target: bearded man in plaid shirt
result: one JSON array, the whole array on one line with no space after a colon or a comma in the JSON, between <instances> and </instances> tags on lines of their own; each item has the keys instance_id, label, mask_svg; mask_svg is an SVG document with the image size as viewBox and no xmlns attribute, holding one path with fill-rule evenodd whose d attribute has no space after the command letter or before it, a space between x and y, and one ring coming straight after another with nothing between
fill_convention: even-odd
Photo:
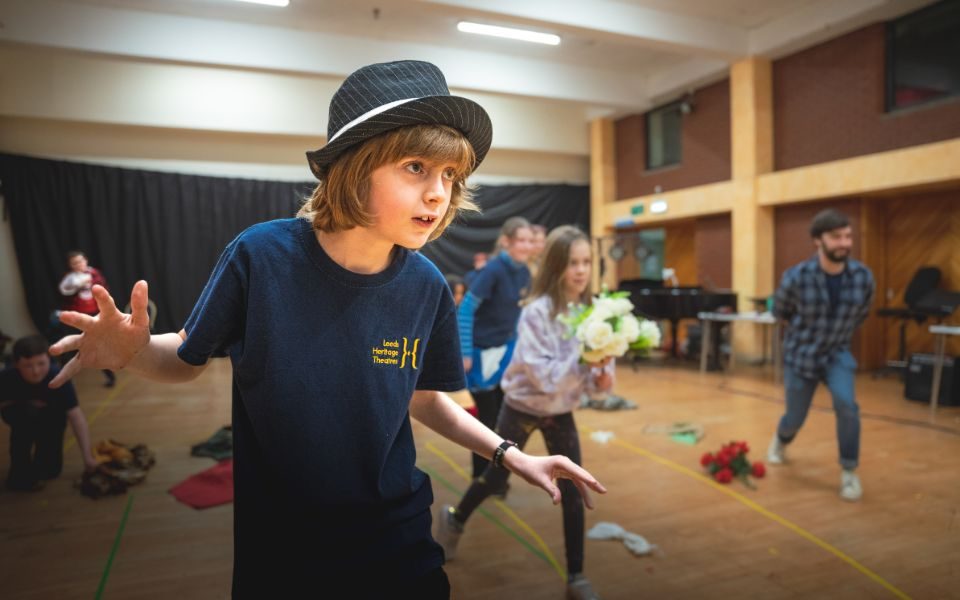
<instances>
[{"instance_id":1,"label":"bearded man in plaid shirt","mask_svg":"<svg viewBox=\"0 0 960 600\"><path fill-rule=\"evenodd\" d=\"M854 381L857 364L850 351L852 334L868 315L875 291L874 276L864 264L850 258L853 238L849 219L837 210L827 209L817 214L811 224L810 232L818 251L809 259L786 270L775 295L774 314L788 324L783 347L786 408L768 450L768 463L784 464L786 446L794 439L805 421L816 388L822 380L831 392L835 412L840 461L842 467L840 497L854 502L862 497L862 486L855 470L858 465L860 436L860 418L854 392Z\"/></svg>"}]
</instances>

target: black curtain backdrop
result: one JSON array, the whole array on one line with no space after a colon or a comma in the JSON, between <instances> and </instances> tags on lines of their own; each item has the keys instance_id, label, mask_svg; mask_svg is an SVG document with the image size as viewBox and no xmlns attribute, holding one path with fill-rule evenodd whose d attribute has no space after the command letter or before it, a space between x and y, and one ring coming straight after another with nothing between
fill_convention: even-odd
<instances>
[{"instance_id":1,"label":"black curtain backdrop","mask_svg":"<svg viewBox=\"0 0 960 600\"><path fill-rule=\"evenodd\" d=\"M91 265L104 273L118 307L125 307L133 283L142 278L150 283L150 297L158 306L156 332L178 331L185 321L223 248L240 232L256 222L293 216L314 185L310 182L297 183L165 173L34 158L0 153L0 191L4 198L4 218L11 220L16 254L30 315L39 331L47 331L51 311L60 307L59 281L67 270L66 253L74 248L86 252ZM470 213L448 229L444 236L422 250L445 273L462 274L471 268L473 253L491 250L504 219L518 214L550 228L563 224L577 224L589 232L589 195L587 186L551 185L478 187L476 198L484 212Z\"/></svg>"}]
</instances>

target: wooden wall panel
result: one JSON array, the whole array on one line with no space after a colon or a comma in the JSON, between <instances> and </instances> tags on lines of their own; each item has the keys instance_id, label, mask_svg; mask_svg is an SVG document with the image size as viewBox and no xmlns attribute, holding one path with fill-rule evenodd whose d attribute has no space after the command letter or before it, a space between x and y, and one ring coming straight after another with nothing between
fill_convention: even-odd
<instances>
[{"instance_id":1,"label":"wooden wall panel","mask_svg":"<svg viewBox=\"0 0 960 600\"><path fill-rule=\"evenodd\" d=\"M886 275L887 251L886 222L886 207L884 202L865 200L861 203L859 242L861 260L873 272L877 290L872 309L871 314L861 327L859 334L860 353L859 360L862 369L871 370L884 366L886 359L886 329L888 325L886 320L876 315L876 309L884 305L883 297L887 288Z\"/></svg>"},{"instance_id":2,"label":"wooden wall panel","mask_svg":"<svg viewBox=\"0 0 960 600\"><path fill-rule=\"evenodd\" d=\"M697 262L697 279L698 283L708 289L730 289L732 285L732 231L730 214L724 214L700 218L696 219L695 246Z\"/></svg>"},{"instance_id":3,"label":"wooden wall panel","mask_svg":"<svg viewBox=\"0 0 960 600\"><path fill-rule=\"evenodd\" d=\"M960 291L960 190L909 195L887 200L874 200L885 204L886 216L887 259L885 272L886 292L880 294L876 306L903 307L903 294L913 274L919 267L929 265L940 267L943 271L942 288ZM933 352L933 336L927 332L928 323L920 325L911 322L907 329L907 352ZM886 318L885 335L885 354L888 359L896 358L898 350L899 321ZM951 335L947 352L960 357L960 338ZM955 313L948 324L960 325L960 314Z\"/></svg>"},{"instance_id":4,"label":"wooden wall panel","mask_svg":"<svg viewBox=\"0 0 960 600\"><path fill-rule=\"evenodd\" d=\"M698 285L696 242L696 222L691 220L677 223L672 223L665 226L664 263L664 268L673 268L676 272L676 276L680 285L687 286Z\"/></svg>"}]
</instances>

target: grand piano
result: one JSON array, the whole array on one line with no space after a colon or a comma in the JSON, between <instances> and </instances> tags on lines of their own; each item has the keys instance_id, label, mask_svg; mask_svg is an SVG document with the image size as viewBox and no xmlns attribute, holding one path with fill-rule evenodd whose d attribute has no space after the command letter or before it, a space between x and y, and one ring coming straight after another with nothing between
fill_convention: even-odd
<instances>
[{"instance_id":1,"label":"grand piano","mask_svg":"<svg viewBox=\"0 0 960 600\"><path fill-rule=\"evenodd\" d=\"M681 319L697 319L698 312L710 312L727 306L736 312L737 306L737 293L729 291L709 291L699 286L664 287L662 280L644 279L620 280L618 290L630 292L630 299L634 306L634 312L639 316L654 320L668 320L671 325L671 354L678 357L677 336L678 324Z\"/></svg>"}]
</instances>

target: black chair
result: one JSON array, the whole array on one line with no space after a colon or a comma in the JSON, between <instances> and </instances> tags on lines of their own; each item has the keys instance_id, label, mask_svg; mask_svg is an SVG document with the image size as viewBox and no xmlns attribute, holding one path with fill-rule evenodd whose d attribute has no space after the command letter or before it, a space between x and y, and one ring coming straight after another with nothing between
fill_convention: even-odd
<instances>
[{"instance_id":1,"label":"black chair","mask_svg":"<svg viewBox=\"0 0 960 600\"><path fill-rule=\"evenodd\" d=\"M904 307L894 308L881 308L875 312L879 317L900 319L898 360L887 362L887 367L898 369L906 369L906 329L910 321L921 324L931 317L944 318L940 311L934 310L923 304L924 299L929 295L937 290L942 274L938 267L926 266L918 269L913 276L904 293Z\"/></svg>"}]
</instances>

